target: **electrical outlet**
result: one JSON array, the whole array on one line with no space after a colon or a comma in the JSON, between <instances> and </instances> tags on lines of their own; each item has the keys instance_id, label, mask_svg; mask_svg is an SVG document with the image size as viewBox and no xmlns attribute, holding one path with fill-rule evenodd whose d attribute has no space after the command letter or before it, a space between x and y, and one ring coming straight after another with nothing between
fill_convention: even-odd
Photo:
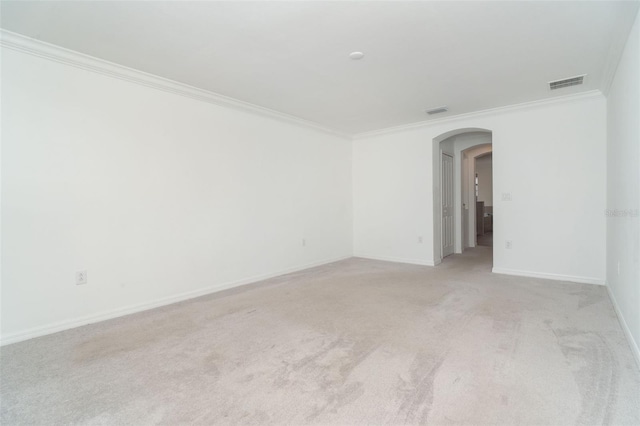
<instances>
[{"instance_id":1,"label":"electrical outlet","mask_svg":"<svg viewBox=\"0 0 640 426\"><path fill-rule=\"evenodd\" d=\"M422 236L418 236L418 243L422 244L423 242L423 238Z\"/></svg>"},{"instance_id":2,"label":"electrical outlet","mask_svg":"<svg viewBox=\"0 0 640 426\"><path fill-rule=\"evenodd\" d=\"M617 274L619 277L620 273L620 261L618 261L617 264Z\"/></svg>"},{"instance_id":3,"label":"electrical outlet","mask_svg":"<svg viewBox=\"0 0 640 426\"><path fill-rule=\"evenodd\" d=\"M83 285L87 284L88 280L87 271L85 270L81 271L76 272L76 285Z\"/></svg>"},{"instance_id":4,"label":"electrical outlet","mask_svg":"<svg viewBox=\"0 0 640 426\"><path fill-rule=\"evenodd\" d=\"M503 200L501 201L512 201L512 197L511 193L502 193L501 199Z\"/></svg>"},{"instance_id":5,"label":"electrical outlet","mask_svg":"<svg viewBox=\"0 0 640 426\"><path fill-rule=\"evenodd\" d=\"M505 243L505 248L508 249L512 249L512 241L510 240L506 240Z\"/></svg>"},{"instance_id":6,"label":"electrical outlet","mask_svg":"<svg viewBox=\"0 0 640 426\"><path fill-rule=\"evenodd\" d=\"M302 240L302 246L305 247L306 245L306 240L304 237Z\"/></svg>"}]
</instances>

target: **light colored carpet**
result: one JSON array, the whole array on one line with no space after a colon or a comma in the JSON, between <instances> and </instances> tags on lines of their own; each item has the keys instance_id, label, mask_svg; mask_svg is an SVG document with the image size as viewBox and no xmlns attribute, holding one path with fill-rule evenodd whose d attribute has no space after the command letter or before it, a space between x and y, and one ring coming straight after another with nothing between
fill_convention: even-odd
<instances>
[{"instance_id":1,"label":"light colored carpet","mask_svg":"<svg viewBox=\"0 0 640 426\"><path fill-rule=\"evenodd\" d=\"M178 304L4 347L1 351L1 424L296 424L555 424L640 424L640 375L604 287L490 274L490 249L478 248L459 256L449 257L437 268L352 259Z\"/></svg>"}]
</instances>

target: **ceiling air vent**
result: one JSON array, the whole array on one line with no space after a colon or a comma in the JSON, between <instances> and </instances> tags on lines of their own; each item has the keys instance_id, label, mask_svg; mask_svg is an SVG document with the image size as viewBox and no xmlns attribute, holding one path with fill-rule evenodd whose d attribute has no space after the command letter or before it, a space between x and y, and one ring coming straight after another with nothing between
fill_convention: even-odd
<instances>
[{"instance_id":1,"label":"ceiling air vent","mask_svg":"<svg viewBox=\"0 0 640 426\"><path fill-rule=\"evenodd\" d=\"M581 75L579 76L573 77L565 79L553 81L549 82L549 90L555 90L567 87L579 85L583 84L585 79L586 75Z\"/></svg>"},{"instance_id":2,"label":"ceiling air vent","mask_svg":"<svg viewBox=\"0 0 640 426\"><path fill-rule=\"evenodd\" d=\"M444 106L442 107L440 107L432 109L426 111L428 115L432 115L441 113L446 112L448 111L448 107Z\"/></svg>"}]
</instances>

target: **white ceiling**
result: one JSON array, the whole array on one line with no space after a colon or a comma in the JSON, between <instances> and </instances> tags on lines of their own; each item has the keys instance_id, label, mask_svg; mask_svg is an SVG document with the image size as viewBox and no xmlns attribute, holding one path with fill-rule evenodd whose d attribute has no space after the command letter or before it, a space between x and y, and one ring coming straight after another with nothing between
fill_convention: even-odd
<instances>
[{"instance_id":1,"label":"white ceiling","mask_svg":"<svg viewBox=\"0 0 640 426\"><path fill-rule=\"evenodd\" d=\"M640 3L636 2L595 1L581 2L373 2L230 1L226 2L88 1L2 1L2 28L73 50L301 118L344 133L353 134L432 119L596 89L606 90ZM550 92L546 82L588 73L586 85ZM447 105L450 112L427 118L425 109ZM360 61L349 60L348 53L358 50L366 54Z\"/></svg>"}]
</instances>

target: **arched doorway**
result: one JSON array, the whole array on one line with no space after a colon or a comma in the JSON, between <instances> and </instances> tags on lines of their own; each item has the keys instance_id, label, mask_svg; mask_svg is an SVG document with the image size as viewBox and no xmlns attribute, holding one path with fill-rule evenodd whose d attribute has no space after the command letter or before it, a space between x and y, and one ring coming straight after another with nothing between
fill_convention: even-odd
<instances>
[{"instance_id":1,"label":"arched doorway","mask_svg":"<svg viewBox=\"0 0 640 426\"><path fill-rule=\"evenodd\" d=\"M465 166L464 152L481 154L492 151L492 130L480 128L463 128L449 131L442 134L433 139L433 186L432 197L433 201L434 247L434 264L438 265L449 252L460 253L467 247L475 246L475 235L471 231L475 223L475 202L472 203L468 193L470 180L468 162ZM453 173L450 178L453 183L453 203L450 203L447 195L443 196L443 183L446 191L448 179L443 173ZM450 243L449 234L453 235L453 249L443 246ZM446 165L448 161L452 161L453 165L451 171ZM465 225L468 232L465 241ZM448 212L446 208L452 208L453 212ZM451 224L446 214L452 218ZM444 230L443 225L449 227ZM472 242L470 235L474 235Z\"/></svg>"}]
</instances>

